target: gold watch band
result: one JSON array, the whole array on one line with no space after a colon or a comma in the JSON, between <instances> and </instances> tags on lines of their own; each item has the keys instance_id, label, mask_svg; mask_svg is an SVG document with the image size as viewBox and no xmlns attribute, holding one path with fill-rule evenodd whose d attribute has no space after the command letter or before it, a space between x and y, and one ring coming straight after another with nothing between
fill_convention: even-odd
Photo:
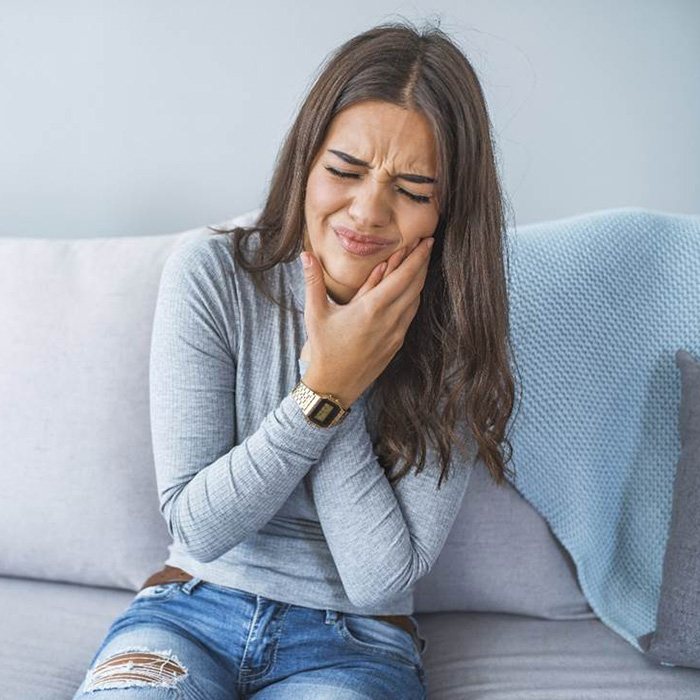
<instances>
[{"instance_id":1,"label":"gold watch band","mask_svg":"<svg viewBox=\"0 0 700 700\"><path fill-rule=\"evenodd\" d=\"M292 395L299 405L307 420L318 427L333 427L343 421L350 412L352 408L345 408L337 397L330 394L317 393L300 380L293 390Z\"/></svg>"}]
</instances>

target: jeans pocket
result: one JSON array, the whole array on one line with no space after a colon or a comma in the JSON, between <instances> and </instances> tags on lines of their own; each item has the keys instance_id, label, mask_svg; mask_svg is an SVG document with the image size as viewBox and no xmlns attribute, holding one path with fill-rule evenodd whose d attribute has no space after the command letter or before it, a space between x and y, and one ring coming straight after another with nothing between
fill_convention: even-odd
<instances>
[{"instance_id":1,"label":"jeans pocket","mask_svg":"<svg viewBox=\"0 0 700 700\"><path fill-rule=\"evenodd\" d=\"M374 655L384 655L398 660L414 668L421 667L421 660L412 635L400 627L390 622L358 614L342 613L338 620L338 629L343 639L356 649Z\"/></svg>"}]
</instances>

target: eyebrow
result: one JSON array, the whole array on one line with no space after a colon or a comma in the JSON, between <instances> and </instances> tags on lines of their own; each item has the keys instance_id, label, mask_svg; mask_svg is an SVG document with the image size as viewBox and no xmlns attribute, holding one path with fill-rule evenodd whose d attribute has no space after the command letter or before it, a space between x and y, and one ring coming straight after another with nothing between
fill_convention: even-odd
<instances>
[{"instance_id":1,"label":"eyebrow","mask_svg":"<svg viewBox=\"0 0 700 700\"><path fill-rule=\"evenodd\" d=\"M370 164L358 158L351 155L335 149L328 149L328 151L336 155L349 164L364 167L371 167ZM400 173L395 176L413 183L436 183L437 179L422 175L407 173Z\"/></svg>"}]
</instances>

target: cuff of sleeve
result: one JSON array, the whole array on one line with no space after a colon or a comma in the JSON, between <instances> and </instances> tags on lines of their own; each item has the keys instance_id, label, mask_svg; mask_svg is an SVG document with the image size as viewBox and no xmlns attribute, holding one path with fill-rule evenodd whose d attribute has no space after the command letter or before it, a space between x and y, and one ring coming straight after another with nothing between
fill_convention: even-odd
<instances>
[{"instance_id":1,"label":"cuff of sleeve","mask_svg":"<svg viewBox=\"0 0 700 700\"><path fill-rule=\"evenodd\" d=\"M321 427L316 425L307 418L290 392L284 398L279 406L279 418L289 426L285 435L290 436L290 429L295 441L295 448L313 457L318 457L326 445L335 434L352 418L354 410L340 423L330 427Z\"/></svg>"}]
</instances>

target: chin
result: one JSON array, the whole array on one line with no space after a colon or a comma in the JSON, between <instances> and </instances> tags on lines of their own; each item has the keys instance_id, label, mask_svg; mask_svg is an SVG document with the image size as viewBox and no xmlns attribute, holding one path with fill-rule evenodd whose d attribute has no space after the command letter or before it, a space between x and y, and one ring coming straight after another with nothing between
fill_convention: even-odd
<instances>
[{"instance_id":1,"label":"chin","mask_svg":"<svg viewBox=\"0 0 700 700\"><path fill-rule=\"evenodd\" d=\"M354 260L333 256L327 267L323 262L324 270L336 283L352 289L356 289L363 284L374 265L370 265L368 260Z\"/></svg>"}]
</instances>

